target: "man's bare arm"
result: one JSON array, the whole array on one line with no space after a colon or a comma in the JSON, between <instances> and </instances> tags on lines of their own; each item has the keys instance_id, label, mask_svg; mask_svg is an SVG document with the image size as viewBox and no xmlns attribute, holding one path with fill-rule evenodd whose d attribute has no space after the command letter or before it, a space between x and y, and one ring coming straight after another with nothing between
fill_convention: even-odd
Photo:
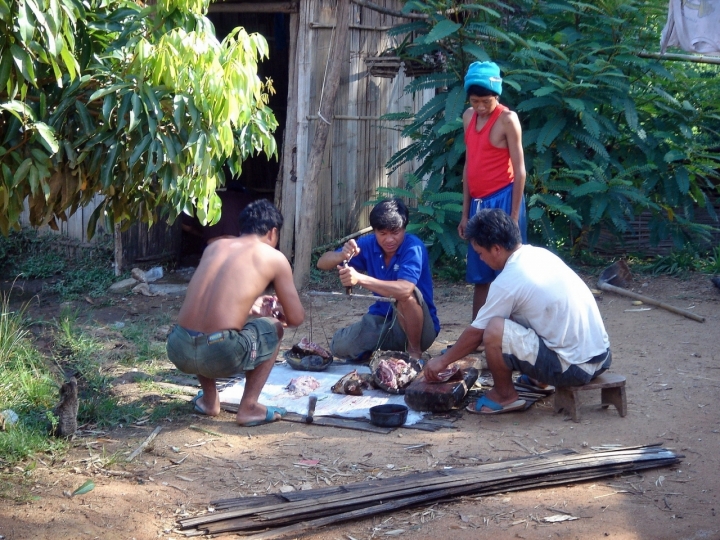
<instances>
[{"instance_id":1,"label":"man's bare arm","mask_svg":"<svg viewBox=\"0 0 720 540\"><path fill-rule=\"evenodd\" d=\"M343 245L343 249L340 251L331 251L327 252L321 256L317 263L317 268L321 270L333 270L344 261L348 261L355 255L359 253L360 249L354 239L351 239Z\"/></svg>"},{"instance_id":2,"label":"man's bare arm","mask_svg":"<svg viewBox=\"0 0 720 540\"><path fill-rule=\"evenodd\" d=\"M438 381L437 375L455 361L465 357L473 351L482 343L484 331L469 325L463 332L455 344L442 355L431 359L424 368L423 373L427 381Z\"/></svg>"},{"instance_id":3,"label":"man's bare arm","mask_svg":"<svg viewBox=\"0 0 720 540\"><path fill-rule=\"evenodd\" d=\"M511 217L517 223L519 219L520 209L525 186L526 177L526 173L522 143L522 132L518 116L515 112L510 111L504 123L506 139L514 172L514 183L513 187Z\"/></svg>"},{"instance_id":4,"label":"man's bare arm","mask_svg":"<svg viewBox=\"0 0 720 540\"><path fill-rule=\"evenodd\" d=\"M401 300L406 299L412 295L416 285L406 280L401 279L394 281L385 281L357 272L353 267L348 267L339 269L339 275L343 286L350 287L358 285L370 291L385 297Z\"/></svg>"},{"instance_id":5,"label":"man's bare arm","mask_svg":"<svg viewBox=\"0 0 720 540\"><path fill-rule=\"evenodd\" d=\"M282 312L287 326L299 326L304 320L305 312L294 284L291 267L285 256L281 253L277 251L276 258L271 263L276 266L273 282L276 294L282 307Z\"/></svg>"}]
</instances>

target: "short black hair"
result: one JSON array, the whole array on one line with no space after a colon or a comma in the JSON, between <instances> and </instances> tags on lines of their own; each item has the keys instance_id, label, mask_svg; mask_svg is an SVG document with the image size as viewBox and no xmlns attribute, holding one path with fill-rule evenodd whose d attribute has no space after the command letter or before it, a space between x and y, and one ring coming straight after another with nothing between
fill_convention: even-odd
<instances>
[{"instance_id":1,"label":"short black hair","mask_svg":"<svg viewBox=\"0 0 720 540\"><path fill-rule=\"evenodd\" d=\"M369 217L370 225L374 230L387 231L395 231L406 228L409 220L409 212L407 207L401 199L397 198L381 200L371 211Z\"/></svg>"},{"instance_id":2,"label":"short black hair","mask_svg":"<svg viewBox=\"0 0 720 540\"><path fill-rule=\"evenodd\" d=\"M478 85L470 85L467 90L467 94L468 100L472 96L483 97L492 96L499 97L499 94L485 87Z\"/></svg>"},{"instance_id":3,"label":"short black hair","mask_svg":"<svg viewBox=\"0 0 720 540\"><path fill-rule=\"evenodd\" d=\"M283 224L283 217L279 210L267 199L262 199L252 202L246 206L239 216L239 235L252 234L263 236L276 227L279 232Z\"/></svg>"},{"instance_id":4,"label":"short black hair","mask_svg":"<svg viewBox=\"0 0 720 540\"><path fill-rule=\"evenodd\" d=\"M522 241L521 233L517 225L505 211L497 208L487 209L482 209L474 216L469 221L466 227L465 235L469 240L473 241L479 246L488 250L494 245L498 245L509 251L514 250Z\"/></svg>"}]
</instances>

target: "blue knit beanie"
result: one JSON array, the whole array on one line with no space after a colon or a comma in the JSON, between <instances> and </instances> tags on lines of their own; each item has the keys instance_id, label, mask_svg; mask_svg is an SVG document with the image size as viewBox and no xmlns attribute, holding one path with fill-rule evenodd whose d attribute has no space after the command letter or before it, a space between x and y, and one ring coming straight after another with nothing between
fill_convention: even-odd
<instances>
[{"instance_id":1,"label":"blue knit beanie","mask_svg":"<svg viewBox=\"0 0 720 540\"><path fill-rule=\"evenodd\" d=\"M475 62L470 65L464 81L464 88L467 93L470 86L477 85L492 91L500 95L502 94L502 79L500 76L500 70L498 65L493 62Z\"/></svg>"}]
</instances>

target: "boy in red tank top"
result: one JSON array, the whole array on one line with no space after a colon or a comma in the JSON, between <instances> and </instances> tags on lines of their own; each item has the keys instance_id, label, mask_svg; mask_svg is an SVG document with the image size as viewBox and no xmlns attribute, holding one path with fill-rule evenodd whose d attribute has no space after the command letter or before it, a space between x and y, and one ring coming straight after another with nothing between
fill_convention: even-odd
<instances>
[{"instance_id":1,"label":"boy in red tank top","mask_svg":"<svg viewBox=\"0 0 720 540\"><path fill-rule=\"evenodd\" d=\"M517 114L498 102L502 90L502 81L499 67L493 62L473 62L468 70L463 83L471 106L463 114L466 148L466 159L463 174L463 215L458 228L459 235L465 239L465 230L468 220L483 208L500 208L507 212L520 228L523 243L526 243L526 211L524 193L526 173L522 143L522 131ZM490 285L499 272L493 270L480 259L473 249L469 247L468 254L466 280L474 285L472 320L480 309L485 303Z\"/></svg>"}]
</instances>

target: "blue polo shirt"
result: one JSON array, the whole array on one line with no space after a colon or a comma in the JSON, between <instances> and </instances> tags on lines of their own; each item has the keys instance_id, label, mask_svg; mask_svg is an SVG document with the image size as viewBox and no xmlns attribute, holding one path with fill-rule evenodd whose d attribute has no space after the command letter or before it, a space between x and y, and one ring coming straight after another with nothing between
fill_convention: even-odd
<instances>
[{"instance_id":1,"label":"blue polo shirt","mask_svg":"<svg viewBox=\"0 0 720 540\"><path fill-rule=\"evenodd\" d=\"M386 268L383 252L376 239L375 234L369 234L356 240L361 252L350 260L349 264L357 270L365 272L370 276L383 281L396 281L401 279L413 283L420 290L427 305L437 333L441 330L433 298L433 286L429 264L429 259L426 247L419 238L411 234L406 234L402 243ZM369 309L370 314L386 317L392 305L387 302L376 302Z\"/></svg>"}]
</instances>

